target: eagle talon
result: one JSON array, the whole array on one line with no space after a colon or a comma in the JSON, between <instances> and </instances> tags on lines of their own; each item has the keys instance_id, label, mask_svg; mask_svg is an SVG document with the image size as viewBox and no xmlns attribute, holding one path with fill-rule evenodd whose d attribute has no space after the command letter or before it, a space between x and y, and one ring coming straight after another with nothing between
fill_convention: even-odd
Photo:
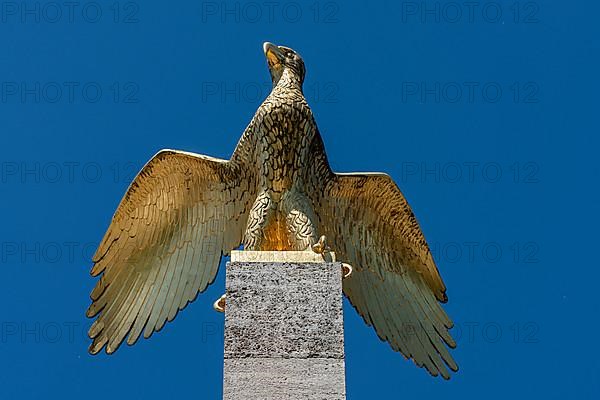
<instances>
[{"instance_id":1,"label":"eagle talon","mask_svg":"<svg viewBox=\"0 0 600 400\"><path fill-rule=\"evenodd\" d=\"M220 298L213 303L213 307L215 311L222 313L226 312L225 311L226 295L227 294L223 294Z\"/></svg>"},{"instance_id":2,"label":"eagle talon","mask_svg":"<svg viewBox=\"0 0 600 400\"><path fill-rule=\"evenodd\" d=\"M352 266L346 263L342 263L342 278L345 279L349 277L352 274L353 270Z\"/></svg>"},{"instance_id":3,"label":"eagle talon","mask_svg":"<svg viewBox=\"0 0 600 400\"><path fill-rule=\"evenodd\" d=\"M312 251L313 251L318 254L324 254L328 252L330 252L331 249L326 245L326 236L322 235L319 239L317 243L316 243L311 247Z\"/></svg>"}]
</instances>

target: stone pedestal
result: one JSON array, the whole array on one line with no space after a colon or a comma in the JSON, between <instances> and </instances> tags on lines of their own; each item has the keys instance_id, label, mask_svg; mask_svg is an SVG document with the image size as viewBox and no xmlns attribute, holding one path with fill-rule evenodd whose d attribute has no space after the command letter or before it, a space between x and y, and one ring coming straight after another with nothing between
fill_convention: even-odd
<instances>
[{"instance_id":1,"label":"stone pedestal","mask_svg":"<svg viewBox=\"0 0 600 400\"><path fill-rule=\"evenodd\" d=\"M325 263L321 256L308 252L234 252L226 272L226 292L224 374L224 400L309 399L345 400L345 376L342 305L341 263Z\"/></svg>"}]
</instances>

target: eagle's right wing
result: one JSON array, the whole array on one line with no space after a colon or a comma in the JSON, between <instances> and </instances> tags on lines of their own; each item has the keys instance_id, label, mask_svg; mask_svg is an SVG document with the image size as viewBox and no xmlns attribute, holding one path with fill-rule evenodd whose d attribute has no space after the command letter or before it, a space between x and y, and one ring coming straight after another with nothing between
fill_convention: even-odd
<instances>
[{"instance_id":1,"label":"eagle's right wing","mask_svg":"<svg viewBox=\"0 0 600 400\"><path fill-rule=\"evenodd\" d=\"M343 283L344 292L366 323L373 326L379 337L408 358L412 358L417 365L425 368L434 376L442 375L447 380L450 376L448 369L456 371L458 367L446 346L453 348L457 345L448 332L452 323L438 301L446 302L445 288L420 228L407 202L397 186L389 176L377 173L359 174L332 174L328 179L320 199L313 201L320 221L319 232L325 235L338 260L353 265L353 272Z\"/></svg>"},{"instance_id":2,"label":"eagle's right wing","mask_svg":"<svg viewBox=\"0 0 600 400\"><path fill-rule=\"evenodd\" d=\"M102 275L91 294L92 302L87 312L89 318L100 314L89 330L89 335L93 340L89 352L96 355L104 346L109 354L116 350L129 333L127 343L131 345L143 334L147 338L155 331L159 330L213 281L216 275L221 257L241 244L249 209L253 200L253 179L244 168L233 162L180 151L162 150L151 159L133 181L118 207L110 225L93 259L94 265L91 272L93 276Z\"/></svg>"}]
</instances>

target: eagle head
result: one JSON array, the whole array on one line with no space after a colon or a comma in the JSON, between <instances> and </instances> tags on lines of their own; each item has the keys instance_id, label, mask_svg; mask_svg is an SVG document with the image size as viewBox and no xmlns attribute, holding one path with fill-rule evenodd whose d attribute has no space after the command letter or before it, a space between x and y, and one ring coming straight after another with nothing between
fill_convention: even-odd
<instances>
[{"instance_id":1,"label":"eagle head","mask_svg":"<svg viewBox=\"0 0 600 400\"><path fill-rule=\"evenodd\" d=\"M297 80L302 85L305 75L305 66L302 57L292 49L287 47L275 45L269 42L264 42L263 48L274 87L286 73L290 79Z\"/></svg>"}]
</instances>

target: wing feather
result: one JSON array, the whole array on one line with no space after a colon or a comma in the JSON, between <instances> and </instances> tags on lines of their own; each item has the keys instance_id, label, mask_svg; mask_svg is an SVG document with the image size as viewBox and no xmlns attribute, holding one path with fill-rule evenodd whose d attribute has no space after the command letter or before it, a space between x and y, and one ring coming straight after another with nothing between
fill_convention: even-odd
<instances>
[{"instance_id":1,"label":"wing feather","mask_svg":"<svg viewBox=\"0 0 600 400\"><path fill-rule=\"evenodd\" d=\"M344 292L366 323L373 326L379 338L389 343L394 350L398 351L435 376L441 375L447 380L450 376L449 369L455 372L458 368L446 346L454 348L456 344L447 330L453 325L439 303L447 301L445 286L440 276L422 232L410 207L395 183L386 174L334 174L326 180L325 188L313 201L322 234L326 235L339 260L350 263L354 268L353 274L344 281Z\"/></svg>"},{"instance_id":2,"label":"wing feather","mask_svg":"<svg viewBox=\"0 0 600 400\"><path fill-rule=\"evenodd\" d=\"M130 345L136 342L142 333L147 338L158 331L215 279L222 254L227 254L241 243L243 229L253 197L250 191L252 176L238 163L180 151L162 150L151 159L133 181L118 207L111 223L93 258L92 276L101 276L91 294L92 303L86 312L89 317L97 316L88 333L93 340L89 350L94 355L105 347L108 354L116 351L125 338Z\"/></svg>"}]
</instances>

